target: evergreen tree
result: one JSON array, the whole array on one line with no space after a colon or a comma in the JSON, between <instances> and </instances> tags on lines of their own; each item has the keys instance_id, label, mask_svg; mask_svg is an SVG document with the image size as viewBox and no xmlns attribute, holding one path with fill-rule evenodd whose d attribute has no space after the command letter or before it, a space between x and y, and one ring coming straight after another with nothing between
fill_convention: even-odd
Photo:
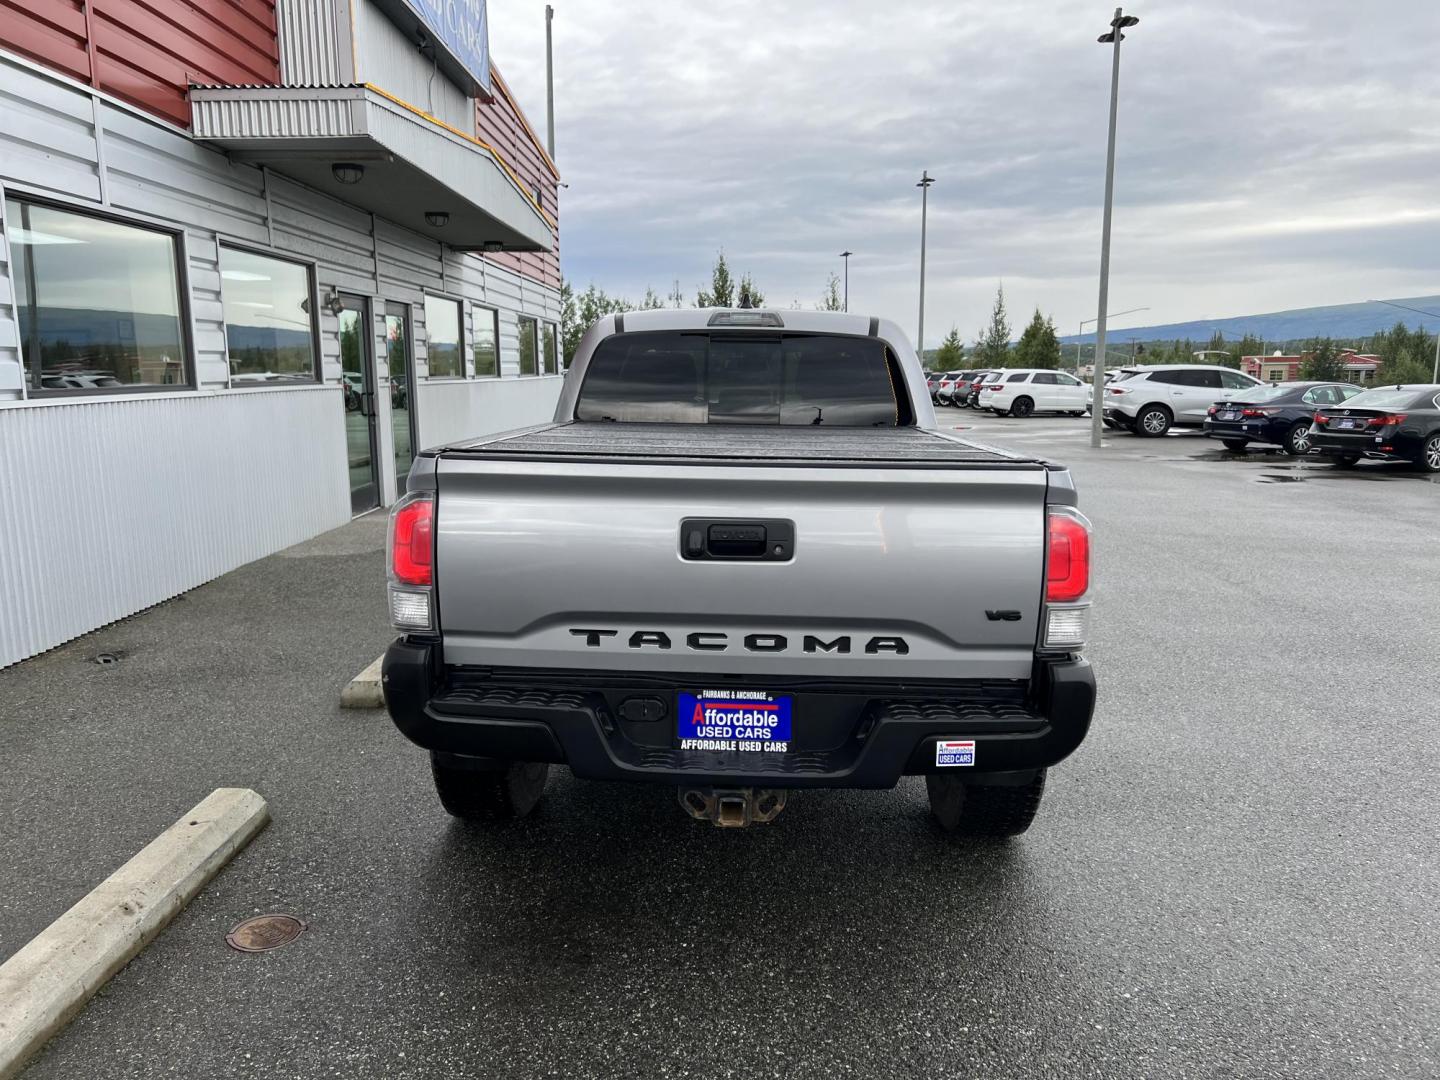
<instances>
[{"instance_id":1,"label":"evergreen tree","mask_svg":"<svg viewBox=\"0 0 1440 1080\"><path fill-rule=\"evenodd\" d=\"M709 289L700 289L697 293L696 306L701 308L714 307L733 307L735 302L734 283L722 248L717 255L717 259L712 270L712 281Z\"/></svg>"},{"instance_id":2,"label":"evergreen tree","mask_svg":"<svg viewBox=\"0 0 1440 1080\"><path fill-rule=\"evenodd\" d=\"M943 372L957 370L962 367L964 360L964 347L957 329L953 326L934 354L934 370Z\"/></svg>"},{"instance_id":3,"label":"evergreen tree","mask_svg":"<svg viewBox=\"0 0 1440 1080\"><path fill-rule=\"evenodd\" d=\"M665 306L662 300L652 287L647 286L645 295L641 302L638 306L638 310L651 310L660 309Z\"/></svg>"},{"instance_id":4,"label":"evergreen tree","mask_svg":"<svg viewBox=\"0 0 1440 1080\"><path fill-rule=\"evenodd\" d=\"M1029 323L1023 332L1014 351L1014 366L1029 368L1058 368L1061 363L1061 352L1057 333L1052 319L1043 316L1037 306Z\"/></svg>"},{"instance_id":5,"label":"evergreen tree","mask_svg":"<svg viewBox=\"0 0 1440 1080\"><path fill-rule=\"evenodd\" d=\"M996 298L993 306L989 324L983 332L979 347L984 363L990 367L997 368L1012 366L1010 359L1009 341L1011 332L1004 300L1003 285L997 288Z\"/></svg>"},{"instance_id":6,"label":"evergreen tree","mask_svg":"<svg viewBox=\"0 0 1440 1080\"><path fill-rule=\"evenodd\" d=\"M832 272L829 276L826 285L821 301L816 307L817 310L828 311L842 311L844 306L841 291L840 277Z\"/></svg>"},{"instance_id":7,"label":"evergreen tree","mask_svg":"<svg viewBox=\"0 0 1440 1080\"><path fill-rule=\"evenodd\" d=\"M586 330L603 316L633 310L634 305L622 298L609 296L592 282L583 293L576 294L568 281L562 280L561 293L561 340L565 366L567 367L581 338ZM648 297L654 291L647 291Z\"/></svg>"},{"instance_id":8,"label":"evergreen tree","mask_svg":"<svg viewBox=\"0 0 1440 1080\"><path fill-rule=\"evenodd\" d=\"M1304 380L1323 381L1341 381L1345 375L1339 350L1330 337L1320 338L1307 343L1305 351L1310 355L1301 363L1300 378Z\"/></svg>"},{"instance_id":9,"label":"evergreen tree","mask_svg":"<svg viewBox=\"0 0 1440 1080\"><path fill-rule=\"evenodd\" d=\"M667 298L670 302L672 308L678 309L684 307L684 297L681 291L678 278L673 281L672 289Z\"/></svg>"},{"instance_id":10,"label":"evergreen tree","mask_svg":"<svg viewBox=\"0 0 1440 1080\"><path fill-rule=\"evenodd\" d=\"M764 295L755 286L748 272L741 279L735 306L743 308L758 308L764 305Z\"/></svg>"}]
</instances>

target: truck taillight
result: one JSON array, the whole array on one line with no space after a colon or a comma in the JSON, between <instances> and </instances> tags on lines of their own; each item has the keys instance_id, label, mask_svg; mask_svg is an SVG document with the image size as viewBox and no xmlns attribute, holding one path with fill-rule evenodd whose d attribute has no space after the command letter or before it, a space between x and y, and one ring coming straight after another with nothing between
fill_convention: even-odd
<instances>
[{"instance_id":1,"label":"truck taillight","mask_svg":"<svg viewBox=\"0 0 1440 1080\"><path fill-rule=\"evenodd\" d=\"M1042 649L1072 650L1083 646L1087 637L1090 605L1084 598L1088 592L1090 572L1090 522L1073 507L1050 506L1047 513L1045 616L1041 638Z\"/></svg>"},{"instance_id":2,"label":"truck taillight","mask_svg":"<svg viewBox=\"0 0 1440 1080\"><path fill-rule=\"evenodd\" d=\"M424 631L433 629L433 525L434 505L432 493L412 493L400 501L391 511L388 544L389 598L392 625L403 631Z\"/></svg>"},{"instance_id":3,"label":"truck taillight","mask_svg":"<svg viewBox=\"0 0 1440 1080\"><path fill-rule=\"evenodd\" d=\"M390 551L390 572L398 583L415 586L428 586L432 584L432 540L433 500L429 494L417 495L397 505L391 516Z\"/></svg>"},{"instance_id":4,"label":"truck taillight","mask_svg":"<svg viewBox=\"0 0 1440 1080\"><path fill-rule=\"evenodd\" d=\"M1046 562L1046 603L1063 603L1077 601L1088 591L1090 571L1090 526L1088 520L1075 509L1067 507L1050 507L1048 514L1047 557Z\"/></svg>"}]
</instances>

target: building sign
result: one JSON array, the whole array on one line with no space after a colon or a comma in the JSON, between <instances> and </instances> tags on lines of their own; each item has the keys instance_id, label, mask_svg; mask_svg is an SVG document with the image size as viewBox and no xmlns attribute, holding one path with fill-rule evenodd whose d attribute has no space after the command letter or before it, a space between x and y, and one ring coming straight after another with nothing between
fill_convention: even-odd
<instances>
[{"instance_id":1,"label":"building sign","mask_svg":"<svg viewBox=\"0 0 1440 1080\"><path fill-rule=\"evenodd\" d=\"M488 51L488 28L486 0L392 0L383 6L409 11L428 30L439 49L441 65L458 67L467 78L489 95L491 84ZM452 64L445 65L447 58Z\"/></svg>"}]
</instances>

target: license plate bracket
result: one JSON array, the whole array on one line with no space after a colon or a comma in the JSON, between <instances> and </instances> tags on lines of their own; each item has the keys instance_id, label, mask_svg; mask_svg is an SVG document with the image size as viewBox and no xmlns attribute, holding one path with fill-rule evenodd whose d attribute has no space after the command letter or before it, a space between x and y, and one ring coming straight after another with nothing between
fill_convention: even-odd
<instances>
[{"instance_id":1,"label":"license plate bracket","mask_svg":"<svg viewBox=\"0 0 1440 1080\"><path fill-rule=\"evenodd\" d=\"M676 734L680 750L706 750L743 754L788 753L792 744L793 698L789 695L777 694L762 690L728 689L682 690L677 693Z\"/></svg>"}]
</instances>

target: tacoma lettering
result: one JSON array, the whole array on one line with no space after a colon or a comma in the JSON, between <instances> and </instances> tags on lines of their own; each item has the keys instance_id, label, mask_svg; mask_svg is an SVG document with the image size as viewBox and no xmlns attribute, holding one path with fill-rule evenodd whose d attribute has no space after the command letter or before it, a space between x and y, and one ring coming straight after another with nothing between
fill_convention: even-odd
<instances>
[{"instance_id":1,"label":"tacoma lettering","mask_svg":"<svg viewBox=\"0 0 1440 1080\"><path fill-rule=\"evenodd\" d=\"M828 640L814 634L804 634L800 650L807 654L830 653L845 655L852 654L852 636L840 635ZM692 651L721 652L730 650L730 634L718 631L696 631L685 634L685 647ZM772 633L751 633L743 637L743 648L751 652L776 653L790 651L789 639L785 635ZM657 630L636 630L625 640L630 649L655 648L666 650L673 648L669 633ZM897 636L872 636L864 644L864 653L871 655L886 653L906 656L910 649L905 639ZM584 638L587 648L602 648L604 638L618 637L620 632L612 629L590 628L569 628L570 635Z\"/></svg>"}]
</instances>

